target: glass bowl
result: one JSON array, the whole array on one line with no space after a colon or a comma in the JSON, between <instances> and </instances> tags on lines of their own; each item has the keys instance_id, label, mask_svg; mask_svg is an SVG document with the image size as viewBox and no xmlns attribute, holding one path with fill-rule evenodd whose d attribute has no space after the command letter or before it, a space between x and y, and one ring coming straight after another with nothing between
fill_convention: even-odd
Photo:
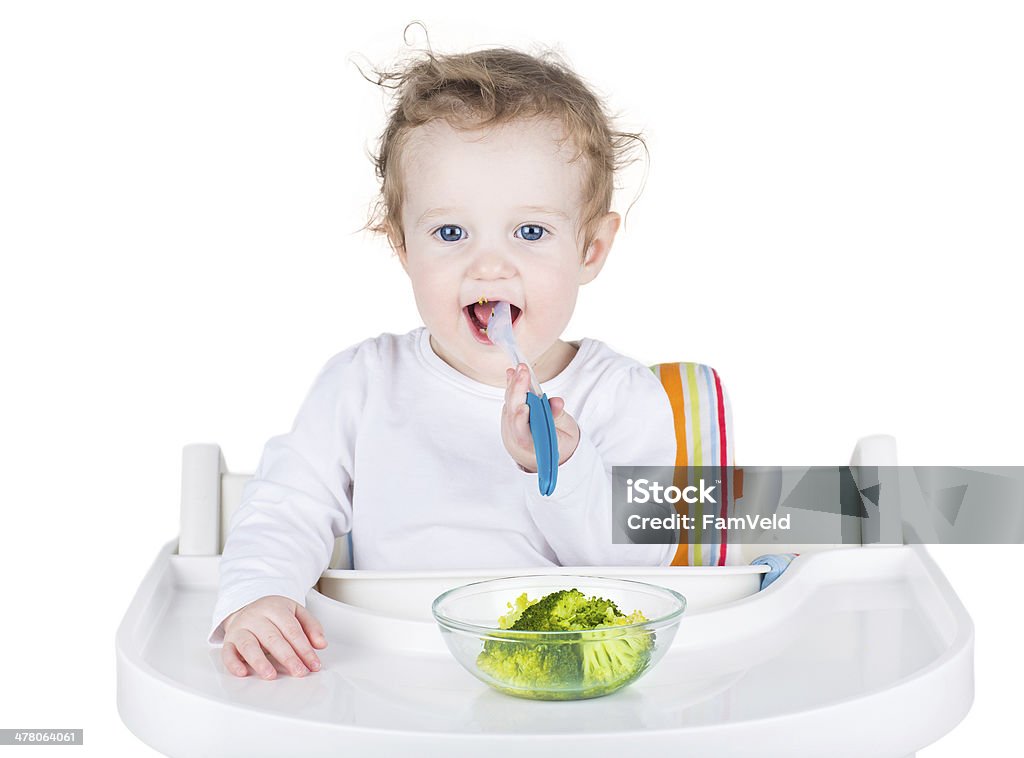
<instances>
[{"instance_id":1,"label":"glass bowl","mask_svg":"<svg viewBox=\"0 0 1024 758\"><path fill-rule=\"evenodd\" d=\"M449 650L463 667L482 681L505 694L539 700L571 700L597 697L613 693L646 673L663 657L673 640L686 605L685 598L673 590L638 581L567 575L542 575L513 577L475 582L445 592L434 600L431 610ZM499 617L506 615L524 592L532 602L556 591L575 588L588 597L594 596L613 601L623 615L640 611L647 621L580 631L516 631L499 627Z\"/></svg>"}]
</instances>

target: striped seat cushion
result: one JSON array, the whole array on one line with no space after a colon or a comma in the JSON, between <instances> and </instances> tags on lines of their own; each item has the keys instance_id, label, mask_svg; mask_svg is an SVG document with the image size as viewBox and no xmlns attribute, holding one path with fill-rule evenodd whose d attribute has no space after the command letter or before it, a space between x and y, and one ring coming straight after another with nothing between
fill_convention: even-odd
<instances>
[{"instance_id":1,"label":"striped seat cushion","mask_svg":"<svg viewBox=\"0 0 1024 758\"><path fill-rule=\"evenodd\" d=\"M723 476L722 467L734 465L734 448L730 404L719 376L713 368L699 363L683 362L658 364L651 367L667 393L673 412L676 440L676 467L690 467L695 480L701 477L722 480L720 503L715 506L717 515L725 517L733 513L732 503L742 496L742 471L735 471L733 478ZM707 506L680 501L675 507L680 514L695 517L695 524L688 540L686 531L681 533L671 565L720 566L742 563L737 546L730 546L724 530L714 529L702 530L701 525ZM678 469L674 483L678 487L687 486L686 471Z\"/></svg>"}]
</instances>

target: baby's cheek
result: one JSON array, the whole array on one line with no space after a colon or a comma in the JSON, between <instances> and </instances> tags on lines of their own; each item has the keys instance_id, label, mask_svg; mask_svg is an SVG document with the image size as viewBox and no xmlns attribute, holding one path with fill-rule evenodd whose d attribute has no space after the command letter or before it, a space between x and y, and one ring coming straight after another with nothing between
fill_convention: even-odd
<instances>
[{"instance_id":1,"label":"baby's cheek","mask_svg":"<svg viewBox=\"0 0 1024 758\"><path fill-rule=\"evenodd\" d=\"M538 296L546 308L557 308L564 299L566 294L565 277L564 273L556 269L545 274L545 281L538 282L538 286L535 290L531 299L537 299Z\"/></svg>"},{"instance_id":2,"label":"baby's cheek","mask_svg":"<svg viewBox=\"0 0 1024 758\"><path fill-rule=\"evenodd\" d=\"M570 294L562 293L561 296L551 302L545 310L548 316L543 327L545 336L549 342L553 342L561 336L572 317L572 312L575 308L575 291Z\"/></svg>"}]
</instances>

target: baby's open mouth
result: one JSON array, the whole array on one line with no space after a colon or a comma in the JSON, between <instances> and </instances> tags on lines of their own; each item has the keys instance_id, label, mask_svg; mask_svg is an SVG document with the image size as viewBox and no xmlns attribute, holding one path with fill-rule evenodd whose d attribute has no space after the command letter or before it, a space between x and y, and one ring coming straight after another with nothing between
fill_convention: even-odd
<instances>
[{"instance_id":1,"label":"baby's open mouth","mask_svg":"<svg viewBox=\"0 0 1024 758\"><path fill-rule=\"evenodd\" d=\"M486 333L486 329L495 301L471 303L463 308L463 310L472 325L481 332ZM523 311L518 307L510 303L510 307L513 326Z\"/></svg>"}]
</instances>

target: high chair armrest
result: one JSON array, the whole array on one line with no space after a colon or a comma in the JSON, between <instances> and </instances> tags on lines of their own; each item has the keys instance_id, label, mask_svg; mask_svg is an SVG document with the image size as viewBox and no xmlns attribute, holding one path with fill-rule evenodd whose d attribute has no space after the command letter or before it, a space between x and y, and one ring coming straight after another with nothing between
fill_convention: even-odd
<instances>
[{"instance_id":1,"label":"high chair armrest","mask_svg":"<svg viewBox=\"0 0 1024 758\"><path fill-rule=\"evenodd\" d=\"M861 438L857 443L851 457L850 466L854 468L876 468L879 488L878 517L862 521L861 545L869 547L900 545L904 544L902 514L900 505L901 487L897 465L897 448L895 439L892 435L878 434Z\"/></svg>"},{"instance_id":2,"label":"high chair armrest","mask_svg":"<svg viewBox=\"0 0 1024 758\"><path fill-rule=\"evenodd\" d=\"M896 440L892 435L877 434L864 437L857 442L850 461L850 466L897 466Z\"/></svg>"},{"instance_id":3,"label":"high chair armrest","mask_svg":"<svg viewBox=\"0 0 1024 758\"><path fill-rule=\"evenodd\" d=\"M252 477L251 473L229 472L219 446L211 443L187 444L183 449L180 518L180 532L177 554L185 556L221 556L232 519L241 502L243 488ZM352 555L351 536L347 534L336 539L333 554L329 564L330 568L352 568Z\"/></svg>"},{"instance_id":4,"label":"high chair armrest","mask_svg":"<svg viewBox=\"0 0 1024 758\"><path fill-rule=\"evenodd\" d=\"M215 444L190 444L183 448L180 518L179 555L219 555L221 551L221 479L226 470L226 465L219 446Z\"/></svg>"}]
</instances>

